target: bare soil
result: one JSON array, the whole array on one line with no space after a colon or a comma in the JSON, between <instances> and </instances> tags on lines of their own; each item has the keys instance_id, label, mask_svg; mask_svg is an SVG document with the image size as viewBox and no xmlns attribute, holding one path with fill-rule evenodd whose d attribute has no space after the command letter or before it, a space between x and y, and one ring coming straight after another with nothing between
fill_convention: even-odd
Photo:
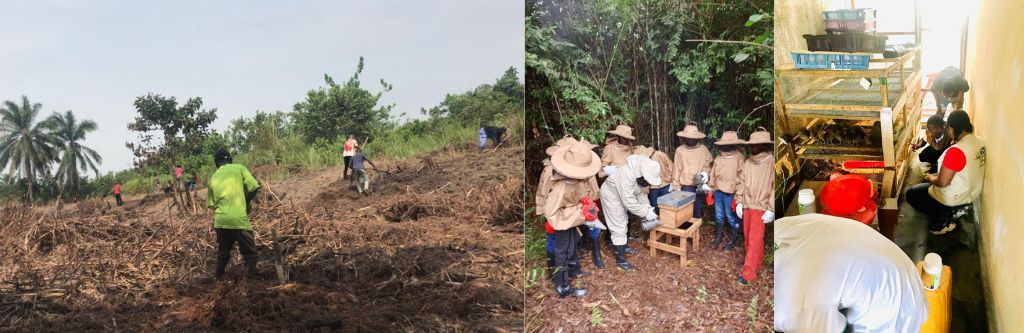
<instances>
[{"instance_id":1,"label":"bare soil","mask_svg":"<svg viewBox=\"0 0 1024 333\"><path fill-rule=\"evenodd\" d=\"M373 192L360 196L348 180L340 180L341 168L310 171L297 167L252 167L257 178L267 179L280 168L287 168L296 174L265 183L251 216L260 259L257 279L246 279L236 250L226 280L214 281L215 245L210 212L201 208L179 211L165 195L131 197L124 207L111 207L112 199L52 207L7 206L0 211L0 304L0 331L523 331L523 147L509 147L481 153L473 150L441 151L402 161L377 163L381 171L370 170ZM274 246L281 249L287 281L279 281ZM205 190L199 190L197 202L204 202Z\"/></svg>"}]
</instances>

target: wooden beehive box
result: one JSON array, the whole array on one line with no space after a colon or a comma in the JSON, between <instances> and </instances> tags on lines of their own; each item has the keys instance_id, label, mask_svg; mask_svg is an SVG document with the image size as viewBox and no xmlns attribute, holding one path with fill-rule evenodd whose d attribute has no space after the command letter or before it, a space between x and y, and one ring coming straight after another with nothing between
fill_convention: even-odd
<instances>
[{"instance_id":1,"label":"wooden beehive box","mask_svg":"<svg viewBox=\"0 0 1024 333\"><path fill-rule=\"evenodd\" d=\"M659 205L659 220L665 225L673 228L677 228L685 222L689 221L693 216L693 203L692 201L679 207L674 207L663 205Z\"/></svg>"}]
</instances>

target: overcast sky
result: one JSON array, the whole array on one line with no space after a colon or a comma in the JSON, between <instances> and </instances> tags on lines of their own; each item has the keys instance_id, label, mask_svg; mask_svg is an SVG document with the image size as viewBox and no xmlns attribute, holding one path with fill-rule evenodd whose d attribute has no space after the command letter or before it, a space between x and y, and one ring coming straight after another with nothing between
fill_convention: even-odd
<instances>
[{"instance_id":1,"label":"overcast sky","mask_svg":"<svg viewBox=\"0 0 1024 333\"><path fill-rule=\"evenodd\" d=\"M180 103L195 95L203 98L205 108L218 108L216 129L223 130L231 119L261 111L290 111L308 90L322 85L325 72L342 82L352 74L360 56L366 57L362 85L373 92L380 91L380 78L394 85L394 90L385 94L384 102L397 104L393 113L417 116L420 108L438 104L446 93L460 93L483 83L493 83L510 65L517 68L522 79L524 52L524 1L85 1L3 1L0 5L0 100L19 100L22 94L43 105L42 118L55 111L73 110L79 117L95 120L99 128L84 141L104 157L100 172L130 168L131 156L124 143L137 137L125 127L134 116L133 99L150 92L177 97Z\"/></svg>"}]
</instances>

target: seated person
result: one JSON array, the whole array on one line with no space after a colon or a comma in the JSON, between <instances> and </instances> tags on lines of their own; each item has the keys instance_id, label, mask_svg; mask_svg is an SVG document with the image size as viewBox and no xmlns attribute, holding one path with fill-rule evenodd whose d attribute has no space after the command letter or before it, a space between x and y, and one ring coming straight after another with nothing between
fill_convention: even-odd
<instances>
[{"instance_id":1,"label":"seated person","mask_svg":"<svg viewBox=\"0 0 1024 333\"><path fill-rule=\"evenodd\" d=\"M928 174L925 178L925 182L911 187L906 191L906 200L912 207L928 216L930 230L933 234L940 235L954 230L957 225L953 221L969 212L971 203L978 198L983 187L985 156L985 142L973 134L973 126L966 112L958 110L950 113L947 123L946 135L952 140L952 144L938 159L939 170L937 174Z\"/></svg>"},{"instance_id":2,"label":"seated person","mask_svg":"<svg viewBox=\"0 0 1024 333\"><path fill-rule=\"evenodd\" d=\"M938 169L938 160L941 155L950 145L950 140L949 136L945 134L946 130L946 122L940 115L934 115L928 118L926 127L927 129L925 138L920 139L912 144L912 149L916 150L924 146L918 156L919 162L930 164L929 174L937 173Z\"/></svg>"}]
</instances>

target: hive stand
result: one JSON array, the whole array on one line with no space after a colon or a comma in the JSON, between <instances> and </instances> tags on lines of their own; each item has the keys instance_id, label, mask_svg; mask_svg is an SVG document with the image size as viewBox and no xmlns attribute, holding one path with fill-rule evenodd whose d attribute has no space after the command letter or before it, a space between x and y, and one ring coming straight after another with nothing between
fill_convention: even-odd
<instances>
[{"instance_id":1,"label":"hive stand","mask_svg":"<svg viewBox=\"0 0 1024 333\"><path fill-rule=\"evenodd\" d=\"M648 243L652 257L656 257L659 250L673 254L679 255L680 265L684 268L687 264L687 239L692 240L693 247L693 251L699 251L700 238L699 229L702 223L699 221L692 224L686 223L679 229L664 224L660 225L651 231L650 237ZM673 238L679 239L679 242L676 246Z\"/></svg>"}]
</instances>

